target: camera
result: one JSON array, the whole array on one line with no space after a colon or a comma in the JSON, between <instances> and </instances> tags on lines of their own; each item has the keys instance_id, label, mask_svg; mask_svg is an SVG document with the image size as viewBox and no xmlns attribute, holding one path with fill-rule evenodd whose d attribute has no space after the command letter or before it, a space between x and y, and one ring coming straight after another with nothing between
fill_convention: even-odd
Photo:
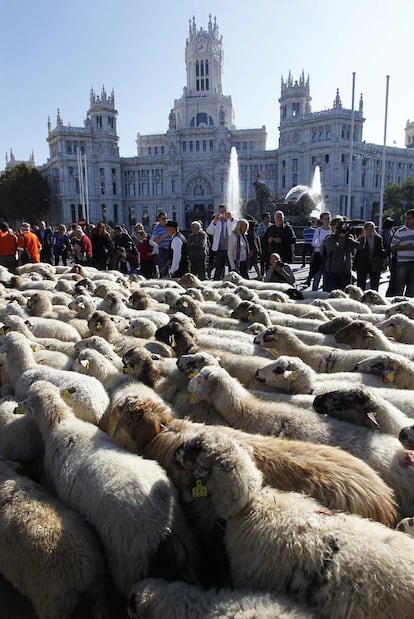
<instances>
[{"instance_id":1,"label":"camera","mask_svg":"<svg viewBox=\"0 0 414 619\"><path fill-rule=\"evenodd\" d=\"M336 228L336 234L343 234L347 235L351 234L355 236L355 237L359 237L363 229L364 221L360 220L347 220L343 221L339 221Z\"/></svg>"}]
</instances>

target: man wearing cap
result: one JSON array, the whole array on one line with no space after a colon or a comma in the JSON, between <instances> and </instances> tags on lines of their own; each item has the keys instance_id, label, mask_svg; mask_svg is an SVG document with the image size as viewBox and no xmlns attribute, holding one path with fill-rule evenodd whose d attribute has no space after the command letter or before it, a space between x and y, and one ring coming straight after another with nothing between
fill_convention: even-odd
<instances>
[{"instance_id":1,"label":"man wearing cap","mask_svg":"<svg viewBox=\"0 0 414 619\"><path fill-rule=\"evenodd\" d=\"M171 239L170 246L170 262L169 273L170 277L175 278L180 277L189 271L187 246L187 242L184 236L179 231L177 222L169 219L166 223L166 230L168 235Z\"/></svg>"}]
</instances>

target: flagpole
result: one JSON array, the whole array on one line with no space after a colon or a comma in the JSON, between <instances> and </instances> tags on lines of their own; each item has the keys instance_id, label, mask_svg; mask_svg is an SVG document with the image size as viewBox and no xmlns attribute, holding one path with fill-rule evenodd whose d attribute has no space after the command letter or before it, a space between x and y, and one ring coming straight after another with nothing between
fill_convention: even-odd
<instances>
[{"instance_id":1,"label":"flagpole","mask_svg":"<svg viewBox=\"0 0 414 619\"><path fill-rule=\"evenodd\" d=\"M352 185L352 176L353 158L354 136L354 122L355 112L354 108L355 88L355 77L356 73L354 71L352 74L352 113L351 118L350 141L350 146L348 168L348 194L346 208L346 216L349 217L352 215L351 203Z\"/></svg>"},{"instance_id":2,"label":"flagpole","mask_svg":"<svg viewBox=\"0 0 414 619\"><path fill-rule=\"evenodd\" d=\"M386 154L386 144L387 128L388 106L389 80L390 75L386 75L386 87L385 108L384 131L383 151L382 156L381 184L380 197L379 219L378 224L378 228L381 229L382 227L383 212L384 206L384 200L385 178Z\"/></svg>"}]
</instances>

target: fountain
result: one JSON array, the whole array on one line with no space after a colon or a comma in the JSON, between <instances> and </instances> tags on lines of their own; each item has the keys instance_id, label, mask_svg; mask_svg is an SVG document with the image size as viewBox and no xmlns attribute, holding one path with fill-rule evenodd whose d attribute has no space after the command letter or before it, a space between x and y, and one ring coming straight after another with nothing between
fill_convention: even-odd
<instances>
[{"instance_id":1,"label":"fountain","mask_svg":"<svg viewBox=\"0 0 414 619\"><path fill-rule=\"evenodd\" d=\"M311 186L301 185L297 185L289 190L285 197L285 202L292 198L297 202L303 195L307 194L315 206L309 215L309 217L318 219L325 207L322 195L320 168L317 164L315 167Z\"/></svg>"},{"instance_id":2,"label":"fountain","mask_svg":"<svg viewBox=\"0 0 414 619\"><path fill-rule=\"evenodd\" d=\"M242 217L240 200L240 191L239 174L238 157L236 148L232 146L230 156L230 161L227 180L226 188L225 203L227 208L233 215L234 219L239 219Z\"/></svg>"}]
</instances>

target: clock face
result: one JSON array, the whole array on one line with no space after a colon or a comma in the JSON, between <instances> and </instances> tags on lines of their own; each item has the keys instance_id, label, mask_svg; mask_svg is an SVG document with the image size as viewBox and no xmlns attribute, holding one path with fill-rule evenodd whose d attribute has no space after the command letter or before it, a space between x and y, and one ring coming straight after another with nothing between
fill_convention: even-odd
<instances>
[{"instance_id":1,"label":"clock face","mask_svg":"<svg viewBox=\"0 0 414 619\"><path fill-rule=\"evenodd\" d=\"M203 43L199 43L197 46L197 51L204 51L204 45Z\"/></svg>"}]
</instances>

